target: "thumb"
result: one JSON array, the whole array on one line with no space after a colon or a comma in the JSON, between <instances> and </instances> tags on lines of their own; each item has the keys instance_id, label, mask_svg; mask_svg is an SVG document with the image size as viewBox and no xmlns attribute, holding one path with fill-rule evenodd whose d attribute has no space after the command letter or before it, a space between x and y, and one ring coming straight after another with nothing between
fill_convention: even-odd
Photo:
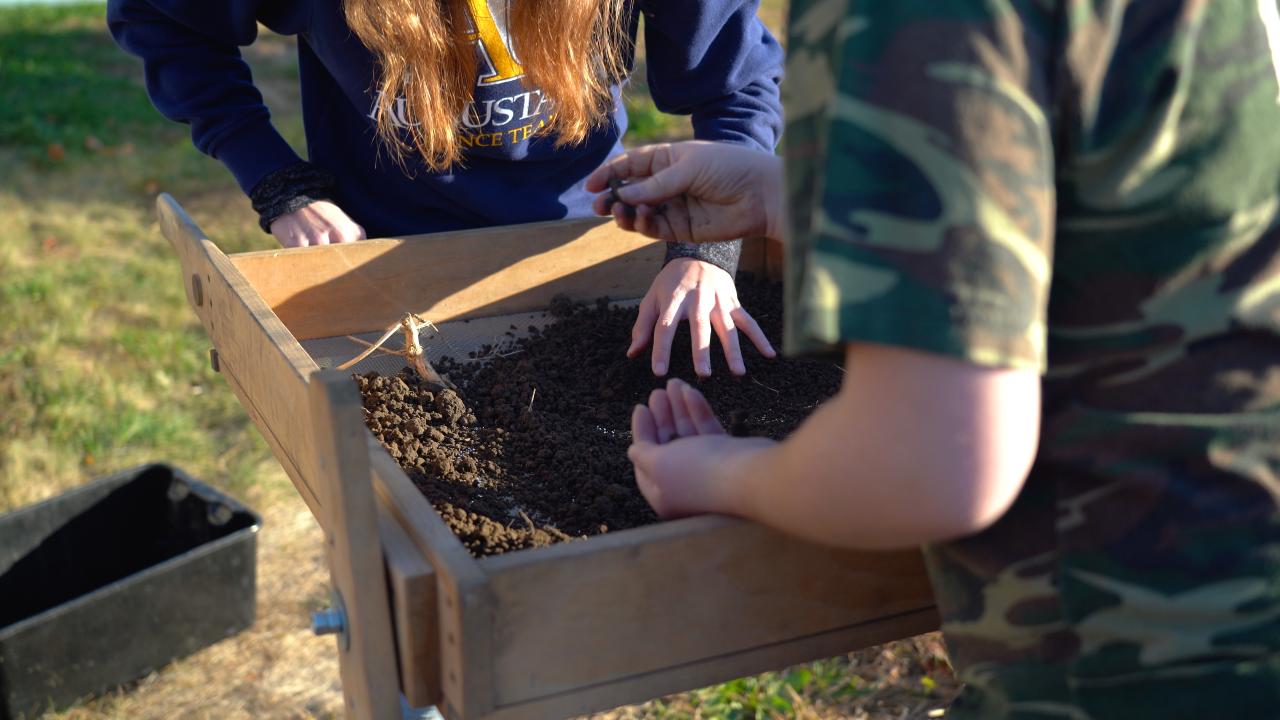
<instances>
[{"instance_id":1,"label":"thumb","mask_svg":"<svg viewBox=\"0 0 1280 720\"><path fill-rule=\"evenodd\" d=\"M644 179L621 187L617 191L618 197L624 202L633 206L641 204L658 205L687 193L691 190L696 174L691 164L678 162Z\"/></svg>"}]
</instances>

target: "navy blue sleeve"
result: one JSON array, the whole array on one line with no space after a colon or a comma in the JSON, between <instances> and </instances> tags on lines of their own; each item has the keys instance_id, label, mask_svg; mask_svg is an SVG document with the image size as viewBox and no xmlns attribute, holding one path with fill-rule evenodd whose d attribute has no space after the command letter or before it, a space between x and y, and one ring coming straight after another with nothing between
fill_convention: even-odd
<instances>
[{"instance_id":1,"label":"navy blue sleeve","mask_svg":"<svg viewBox=\"0 0 1280 720\"><path fill-rule=\"evenodd\" d=\"M698 139L745 144L773 153L782 131L782 109L779 89L784 63L783 49L757 17L758 0L640 0L639 6L644 15L646 56L650 92L659 111L691 115L694 133Z\"/></svg>"},{"instance_id":2,"label":"navy blue sleeve","mask_svg":"<svg viewBox=\"0 0 1280 720\"><path fill-rule=\"evenodd\" d=\"M257 88L253 84L250 69L240 56L239 48L255 41L259 19L280 30L297 32L307 9L297 3L266 2L262 0L221 0L212 3L195 0L108 0L107 23L118 45L143 60L146 86L154 106L167 118L189 124L195 147L225 164L246 194L267 174L300 161L298 156L270 122L269 113Z\"/></svg>"}]
</instances>

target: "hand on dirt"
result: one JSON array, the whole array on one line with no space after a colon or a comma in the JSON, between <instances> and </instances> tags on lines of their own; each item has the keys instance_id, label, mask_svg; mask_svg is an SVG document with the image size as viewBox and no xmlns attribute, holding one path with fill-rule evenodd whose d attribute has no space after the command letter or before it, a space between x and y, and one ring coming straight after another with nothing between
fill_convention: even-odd
<instances>
[{"instance_id":1,"label":"hand on dirt","mask_svg":"<svg viewBox=\"0 0 1280 720\"><path fill-rule=\"evenodd\" d=\"M724 270L708 263L688 258L677 258L669 263L658 273L641 303L627 356L635 358L652 342L652 372L658 376L664 376L668 368L673 343L679 323L686 318L690 322L691 347L695 372L703 378L711 375L710 343L712 328L718 336L731 372L735 375L744 375L746 371L738 336L740 329L766 358L776 357L776 352L754 319L740 304L733 278Z\"/></svg>"},{"instance_id":2,"label":"hand on dirt","mask_svg":"<svg viewBox=\"0 0 1280 720\"><path fill-rule=\"evenodd\" d=\"M735 463L749 460L750 455L776 444L765 438L736 438L728 435L702 393L681 380L671 379L665 389L653 390L647 405L636 405L632 417L632 444L627 453L634 466L638 488L659 516L666 518L709 512L734 513L737 504L731 486Z\"/></svg>"},{"instance_id":3,"label":"hand on dirt","mask_svg":"<svg viewBox=\"0 0 1280 720\"><path fill-rule=\"evenodd\" d=\"M326 201L316 201L296 211L277 218L271 225L271 232L284 248L355 242L366 238L365 230L336 205Z\"/></svg>"},{"instance_id":4,"label":"hand on dirt","mask_svg":"<svg viewBox=\"0 0 1280 720\"><path fill-rule=\"evenodd\" d=\"M644 146L616 156L587 177L586 190L600 194L592 206L597 215L612 215L621 228L665 241L694 242L722 241L763 235L781 240L782 172L780 159L771 154L735 145L700 141Z\"/></svg>"}]
</instances>

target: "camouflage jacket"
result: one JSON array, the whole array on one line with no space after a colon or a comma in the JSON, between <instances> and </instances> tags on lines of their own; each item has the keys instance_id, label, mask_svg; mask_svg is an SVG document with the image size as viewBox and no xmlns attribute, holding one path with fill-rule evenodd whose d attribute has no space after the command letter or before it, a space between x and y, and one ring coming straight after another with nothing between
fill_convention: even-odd
<instances>
[{"instance_id":1,"label":"camouflage jacket","mask_svg":"<svg viewBox=\"0 0 1280 720\"><path fill-rule=\"evenodd\" d=\"M860 341L902 346L992 366L1032 368L1044 373L1043 427L1038 461L1013 509L988 532L926 550L953 660L968 685L948 717L1069 718L1280 718L1280 9L1270 0L793 0L789 26L785 145L792 230L788 252L788 349L795 353Z\"/></svg>"}]
</instances>

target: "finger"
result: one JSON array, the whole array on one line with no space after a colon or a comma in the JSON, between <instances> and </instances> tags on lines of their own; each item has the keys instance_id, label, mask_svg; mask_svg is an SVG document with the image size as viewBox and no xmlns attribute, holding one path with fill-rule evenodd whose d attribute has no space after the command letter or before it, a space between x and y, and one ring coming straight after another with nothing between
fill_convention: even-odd
<instances>
[{"instance_id":1,"label":"finger","mask_svg":"<svg viewBox=\"0 0 1280 720\"><path fill-rule=\"evenodd\" d=\"M658 443L659 439L657 426L653 415L649 408L642 404L637 404L633 410L631 421L631 427L633 439L633 443Z\"/></svg>"},{"instance_id":2,"label":"finger","mask_svg":"<svg viewBox=\"0 0 1280 720\"><path fill-rule=\"evenodd\" d=\"M771 358L776 357L776 351L757 323L745 309L740 306L732 310L731 315L737 326L752 342L759 351L766 357Z\"/></svg>"},{"instance_id":3,"label":"finger","mask_svg":"<svg viewBox=\"0 0 1280 720\"><path fill-rule=\"evenodd\" d=\"M656 299L652 294L646 294L639 307L636 321L632 329L631 343L626 352L627 357L632 358L637 357L644 347L648 345L653 336L654 328L657 318L658 311Z\"/></svg>"},{"instance_id":4,"label":"finger","mask_svg":"<svg viewBox=\"0 0 1280 720\"><path fill-rule=\"evenodd\" d=\"M618 158L614 158L597 167L586 179L584 183L584 188L587 192L596 193L600 193L608 189L609 178L617 176L613 168L614 161Z\"/></svg>"},{"instance_id":5,"label":"finger","mask_svg":"<svg viewBox=\"0 0 1280 720\"><path fill-rule=\"evenodd\" d=\"M730 372L739 377L746 373L745 363L742 356L737 329L730 312L725 306L723 297L711 314L711 323L720 341Z\"/></svg>"},{"instance_id":6,"label":"finger","mask_svg":"<svg viewBox=\"0 0 1280 720\"><path fill-rule=\"evenodd\" d=\"M617 225L624 230L636 232L635 215L627 211L627 206L621 203L614 203L612 209L612 214Z\"/></svg>"},{"instance_id":7,"label":"finger","mask_svg":"<svg viewBox=\"0 0 1280 720\"><path fill-rule=\"evenodd\" d=\"M634 466L635 476L637 487L650 506L661 515L662 500L660 488L653 480L654 475L653 471L658 461L658 456L662 449L660 445L648 443L632 444L627 451L627 456Z\"/></svg>"},{"instance_id":8,"label":"finger","mask_svg":"<svg viewBox=\"0 0 1280 720\"><path fill-rule=\"evenodd\" d=\"M589 192L602 192L610 188L611 182L622 181L629 181L636 178L649 176L670 163L672 145L664 143L659 143L631 149L612 158L592 172L585 182L585 189Z\"/></svg>"},{"instance_id":9,"label":"finger","mask_svg":"<svg viewBox=\"0 0 1280 720\"><path fill-rule=\"evenodd\" d=\"M324 231L314 234L309 240L309 244L314 246L317 245L326 245L330 244L329 233Z\"/></svg>"},{"instance_id":10,"label":"finger","mask_svg":"<svg viewBox=\"0 0 1280 720\"><path fill-rule=\"evenodd\" d=\"M656 389L650 393L648 406L655 423L657 442L663 445L675 436L676 430L672 413L671 404L666 392L661 389Z\"/></svg>"},{"instance_id":11,"label":"finger","mask_svg":"<svg viewBox=\"0 0 1280 720\"><path fill-rule=\"evenodd\" d=\"M690 224L689 203L686 197L682 195L663 203L661 211L655 210L655 222L660 228L664 239L668 242L696 242L697 238L693 234Z\"/></svg>"},{"instance_id":12,"label":"finger","mask_svg":"<svg viewBox=\"0 0 1280 720\"><path fill-rule=\"evenodd\" d=\"M356 241L362 241L367 239L367 234L365 228L362 226L357 224L356 227L357 232Z\"/></svg>"},{"instance_id":13,"label":"finger","mask_svg":"<svg viewBox=\"0 0 1280 720\"><path fill-rule=\"evenodd\" d=\"M600 166L588 176L584 184L584 189L589 192L599 193L610 189L610 183L614 180L626 180L637 175L647 175L652 155L652 145L629 150L610 159Z\"/></svg>"},{"instance_id":14,"label":"finger","mask_svg":"<svg viewBox=\"0 0 1280 720\"><path fill-rule=\"evenodd\" d=\"M667 385L667 396L671 410L672 417L676 433L680 437L687 437L697 435L697 430L686 406L681 387L687 385L679 379L670 379Z\"/></svg>"},{"instance_id":15,"label":"finger","mask_svg":"<svg viewBox=\"0 0 1280 720\"><path fill-rule=\"evenodd\" d=\"M636 220L638 229L647 236L669 242L687 241L687 239L682 239L674 230L669 218L650 205L643 204L636 207L637 215Z\"/></svg>"},{"instance_id":16,"label":"finger","mask_svg":"<svg viewBox=\"0 0 1280 720\"><path fill-rule=\"evenodd\" d=\"M638 232L649 237L666 240L663 236L662 229L656 221L655 214L653 207L646 204L636 205L636 211L635 224Z\"/></svg>"},{"instance_id":17,"label":"finger","mask_svg":"<svg viewBox=\"0 0 1280 720\"><path fill-rule=\"evenodd\" d=\"M699 435L725 435L726 431L703 394L695 388L685 382L680 389L681 404L689 415Z\"/></svg>"},{"instance_id":18,"label":"finger","mask_svg":"<svg viewBox=\"0 0 1280 720\"><path fill-rule=\"evenodd\" d=\"M693 163L676 163L656 172L646 178L634 181L617 190L618 197L623 201L633 205L644 204L657 205L686 193L691 189L695 176L696 170Z\"/></svg>"},{"instance_id":19,"label":"finger","mask_svg":"<svg viewBox=\"0 0 1280 720\"><path fill-rule=\"evenodd\" d=\"M667 202L658 207L644 204L638 207L638 212L643 213L653 229L651 236L667 242L693 241L690 237L681 237L689 233L678 232L676 228L683 228L687 227L684 205L682 199L676 199Z\"/></svg>"},{"instance_id":20,"label":"finger","mask_svg":"<svg viewBox=\"0 0 1280 720\"><path fill-rule=\"evenodd\" d=\"M686 299L684 295L673 297L671 301L660 315L655 330L652 352L652 370L655 375L660 377L665 375L667 371L671 350L679 323L679 319Z\"/></svg>"},{"instance_id":21,"label":"finger","mask_svg":"<svg viewBox=\"0 0 1280 720\"><path fill-rule=\"evenodd\" d=\"M707 377L711 375L710 349L711 334L710 315L714 307L715 299L715 293L704 289L696 289L690 293L693 297L693 301L689 303L688 319L690 324L692 353L695 372L699 377Z\"/></svg>"}]
</instances>

